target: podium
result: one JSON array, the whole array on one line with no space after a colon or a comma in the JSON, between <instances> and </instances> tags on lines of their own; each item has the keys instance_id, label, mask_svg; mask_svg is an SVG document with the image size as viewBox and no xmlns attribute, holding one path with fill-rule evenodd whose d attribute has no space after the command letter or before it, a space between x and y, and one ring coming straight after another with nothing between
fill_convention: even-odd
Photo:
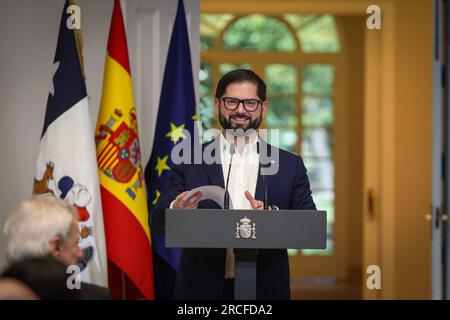
<instances>
[{"instance_id":1,"label":"podium","mask_svg":"<svg viewBox=\"0 0 450 320\"><path fill-rule=\"evenodd\" d=\"M235 300L256 300L256 266L258 249L326 249L327 224L325 211L291 210L232 210L210 209L167 209L165 215L166 247L191 248L234 248L235 258Z\"/></svg>"}]
</instances>

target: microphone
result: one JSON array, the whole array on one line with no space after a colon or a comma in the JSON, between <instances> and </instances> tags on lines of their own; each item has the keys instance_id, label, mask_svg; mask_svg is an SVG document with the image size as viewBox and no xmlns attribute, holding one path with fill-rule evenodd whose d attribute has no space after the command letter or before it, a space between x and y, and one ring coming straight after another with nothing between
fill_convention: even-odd
<instances>
[{"instance_id":1,"label":"microphone","mask_svg":"<svg viewBox=\"0 0 450 320\"><path fill-rule=\"evenodd\" d=\"M263 181L264 189L263 201L264 205L264 210L268 210L268 196L267 183L265 174L261 174ZM261 173L261 167L267 167L271 165L263 165L261 162L261 160L259 160L259 172ZM260 156L260 144L258 140L257 143L257 152Z\"/></svg>"},{"instance_id":2,"label":"microphone","mask_svg":"<svg viewBox=\"0 0 450 320\"><path fill-rule=\"evenodd\" d=\"M231 169L232 162L235 151L235 144L233 143L230 144L229 152L231 156L230 162L229 164L227 177L225 189L224 200L224 204L223 209L228 210L229 208L229 198L230 196L228 191L228 187Z\"/></svg>"}]
</instances>

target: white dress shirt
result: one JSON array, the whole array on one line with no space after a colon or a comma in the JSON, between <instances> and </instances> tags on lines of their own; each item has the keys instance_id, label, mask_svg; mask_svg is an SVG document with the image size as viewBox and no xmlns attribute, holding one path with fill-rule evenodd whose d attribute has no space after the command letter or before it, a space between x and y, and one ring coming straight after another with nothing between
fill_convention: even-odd
<instances>
[{"instance_id":1,"label":"white dress shirt","mask_svg":"<svg viewBox=\"0 0 450 320\"><path fill-rule=\"evenodd\" d=\"M228 188L233 209L252 209L249 201L245 196L245 191L249 191L253 198L255 195L257 181L259 165L259 154L257 151L257 145L258 137L256 136L253 141L245 144L241 154L236 146L230 173ZM229 150L230 144L224 137L222 133L220 136L220 144L222 167L224 182L226 185L229 165L231 157ZM232 248L227 249L225 269L225 278L230 279L234 278L234 254Z\"/></svg>"}]
</instances>

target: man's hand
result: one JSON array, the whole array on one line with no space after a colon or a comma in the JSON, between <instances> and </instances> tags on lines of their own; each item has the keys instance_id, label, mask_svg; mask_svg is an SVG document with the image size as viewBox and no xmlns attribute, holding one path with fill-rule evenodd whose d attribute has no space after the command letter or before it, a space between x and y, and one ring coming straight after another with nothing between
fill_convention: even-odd
<instances>
[{"instance_id":1,"label":"man's hand","mask_svg":"<svg viewBox=\"0 0 450 320\"><path fill-rule=\"evenodd\" d=\"M197 191L195 194L185 201L183 199L189 192L190 191L185 191L176 197L173 207L175 209L182 209L186 208L191 209L195 209L198 207L198 203L201 196L202 195L200 191Z\"/></svg>"},{"instance_id":2,"label":"man's hand","mask_svg":"<svg viewBox=\"0 0 450 320\"><path fill-rule=\"evenodd\" d=\"M259 200L255 200L251 195L250 192L246 191L245 194L246 198L247 198L251 205L252 209L257 210L263 210L264 206L263 202Z\"/></svg>"}]
</instances>

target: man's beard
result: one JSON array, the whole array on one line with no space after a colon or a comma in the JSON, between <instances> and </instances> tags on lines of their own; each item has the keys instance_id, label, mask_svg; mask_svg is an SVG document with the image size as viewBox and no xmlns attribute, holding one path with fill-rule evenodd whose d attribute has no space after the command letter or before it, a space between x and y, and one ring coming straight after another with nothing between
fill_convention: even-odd
<instances>
[{"instance_id":1,"label":"man's beard","mask_svg":"<svg viewBox=\"0 0 450 320\"><path fill-rule=\"evenodd\" d=\"M257 130L259 127L262 121L262 114L257 118L252 120L252 118L246 115L231 114L227 119L220 111L219 113L219 121L224 130L231 129L233 130L238 129L242 129L244 132L250 129ZM231 122L231 118L235 117L239 117L246 117L249 121L247 125L242 125L238 124L233 126Z\"/></svg>"}]
</instances>

